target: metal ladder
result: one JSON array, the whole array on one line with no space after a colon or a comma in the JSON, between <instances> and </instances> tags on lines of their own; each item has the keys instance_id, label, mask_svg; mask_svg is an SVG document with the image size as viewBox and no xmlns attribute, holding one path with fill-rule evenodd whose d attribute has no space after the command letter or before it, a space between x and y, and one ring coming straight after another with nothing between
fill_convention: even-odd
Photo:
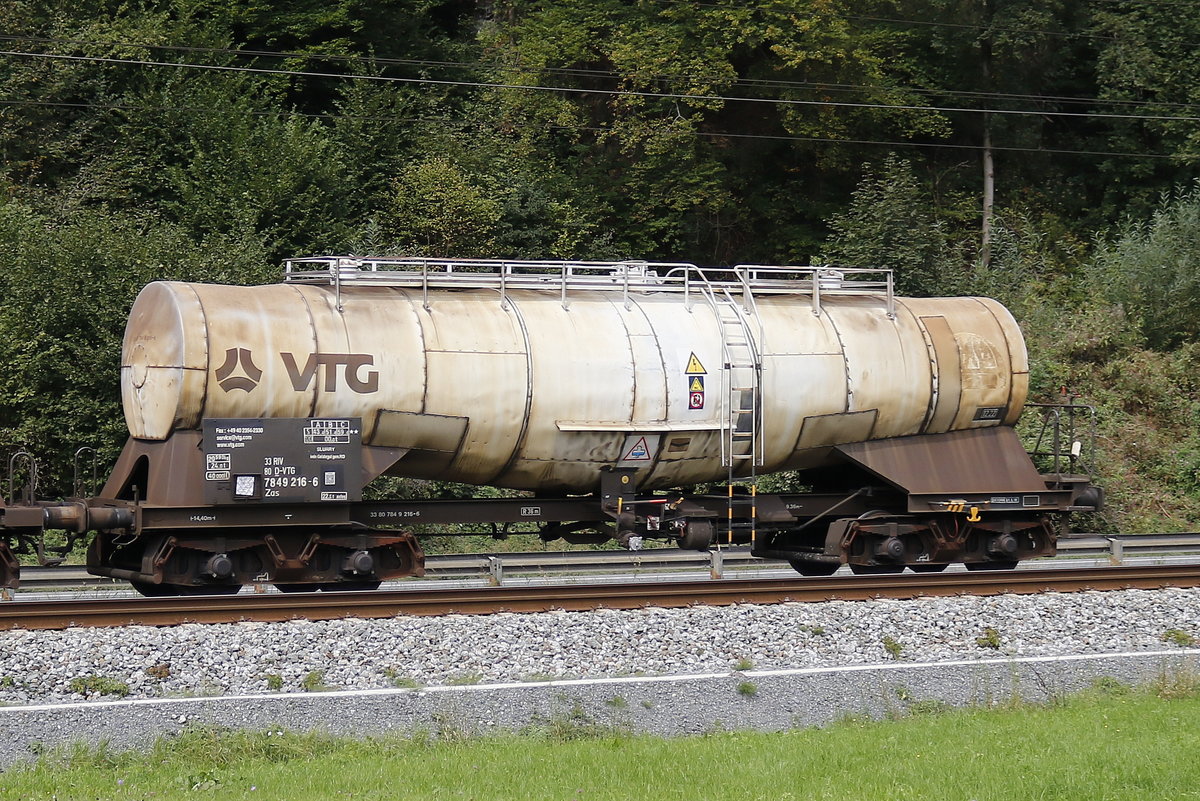
<instances>
[{"instance_id":1,"label":"metal ladder","mask_svg":"<svg viewBox=\"0 0 1200 801\"><path fill-rule=\"evenodd\" d=\"M721 398L724 404L725 414L721 422L721 464L728 468L726 539L731 543L733 538L735 506L747 504L751 543L756 537L756 495L757 467L764 463L764 450L761 387L762 365L755 334L750 321L759 320L752 293L746 284L740 301L727 287L705 287L704 294L715 312L722 341ZM735 478L749 483L750 496L735 496Z\"/></svg>"}]
</instances>

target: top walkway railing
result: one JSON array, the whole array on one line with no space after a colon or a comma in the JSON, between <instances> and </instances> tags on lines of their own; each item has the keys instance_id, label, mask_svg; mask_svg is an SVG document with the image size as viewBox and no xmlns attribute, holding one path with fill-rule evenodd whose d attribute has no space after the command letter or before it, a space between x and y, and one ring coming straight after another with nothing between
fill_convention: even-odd
<instances>
[{"instance_id":1,"label":"top walkway railing","mask_svg":"<svg viewBox=\"0 0 1200 801\"><path fill-rule=\"evenodd\" d=\"M888 317L894 317L894 283L891 269L814 266L739 265L730 267L701 267L688 263L637 261L547 261L319 256L284 260L284 282L329 284L336 288L340 310L343 286L398 286L420 288L427 309L430 289L496 289L507 306L509 290L526 289L558 291L564 308L569 307L571 293L585 291L619 292L628 306L630 293L680 293L689 307L702 288L743 294L750 309L753 296L791 294L811 295L813 314L820 315L822 295L869 294L884 296Z\"/></svg>"}]
</instances>

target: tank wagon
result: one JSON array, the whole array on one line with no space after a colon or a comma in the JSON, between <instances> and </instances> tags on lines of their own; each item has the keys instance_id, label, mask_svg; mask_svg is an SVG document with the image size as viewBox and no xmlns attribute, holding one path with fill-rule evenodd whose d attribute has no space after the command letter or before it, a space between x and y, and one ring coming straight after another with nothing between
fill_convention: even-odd
<instances>
[{"instance_id":1,"label":"tank wagon","mask_svg":"<svg viewBox=\"0 0 1200 801\"><path fill-rule=\"evenodd\" d=\"M516 523L532 524L544 538L575 541L665 539L699 551L725 543L750 543L755 555L787 559L801 574L829 574L845 563L858 572L940 569L955 561L973 568L1009 568L1022 559L1052 554L1068 513L1095 508L1100 496L1083 475L1039 473L1013 430L1028 390L1028 361L1022 334L1008 310L990 298L899 298L889 271L746 265L719 269L664 263L533 262L320 257L288 260L281 284L250 287L156 281L144 288L131 310L122 350L121 389L130 439L99 495L60 502L12 502L0 509L5 542L27 542L48 527L91 534L89 571L130 581L145 594L234 591L247 582L272 582L283 588L372 588L385 579L423 573L423 556L411 525L475 522L499 532ZM364 500L364 486L383 474L520 490L502 499ZM758 492L759 476L791 470L793 492ZM16 563L7 547L0 554L0 581L15 587Z\"/></svg>"}]
</instances>

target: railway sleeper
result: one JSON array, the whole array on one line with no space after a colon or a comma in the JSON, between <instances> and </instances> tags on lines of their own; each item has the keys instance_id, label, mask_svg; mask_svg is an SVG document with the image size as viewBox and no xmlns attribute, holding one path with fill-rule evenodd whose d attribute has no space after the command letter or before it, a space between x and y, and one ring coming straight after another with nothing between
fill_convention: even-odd
<instances>
[{"instance_id":1,"label":"railway sleeper","mask_svg":"<svg viewBox=\"0 0 1200 801\"><path fill-rule=\"evenodd\" d=\"M245 531L214 539L191 532L162 533L131 538L98 534L89 550L88 568L90 573L128 580L144 595L233 594L245 584L273 583L284 592L312 590L374 590L384 580L424 575L424 554L413 534L394 530L309 529L305 530L275 530L254 537Z\"/></svg>"}]
</instances>

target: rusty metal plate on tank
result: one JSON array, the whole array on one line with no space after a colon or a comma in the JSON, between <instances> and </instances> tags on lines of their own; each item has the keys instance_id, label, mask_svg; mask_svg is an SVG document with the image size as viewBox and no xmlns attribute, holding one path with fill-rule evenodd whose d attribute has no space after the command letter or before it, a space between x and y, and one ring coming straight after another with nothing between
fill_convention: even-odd
<instances>
[{"instance_id":1,"label":"rusty metal plate on tank","mask_svg":"<svg viewBox=\"0 0 1200 801\"><path fill-rule=\"evenodd\" d=\"M203 420L204 503L216 505L249 502L284 503L338 503L360 501L362 497L361 422L359 418L287 418L231 419L216 418Z\"/></svg>"}]
</instances>

